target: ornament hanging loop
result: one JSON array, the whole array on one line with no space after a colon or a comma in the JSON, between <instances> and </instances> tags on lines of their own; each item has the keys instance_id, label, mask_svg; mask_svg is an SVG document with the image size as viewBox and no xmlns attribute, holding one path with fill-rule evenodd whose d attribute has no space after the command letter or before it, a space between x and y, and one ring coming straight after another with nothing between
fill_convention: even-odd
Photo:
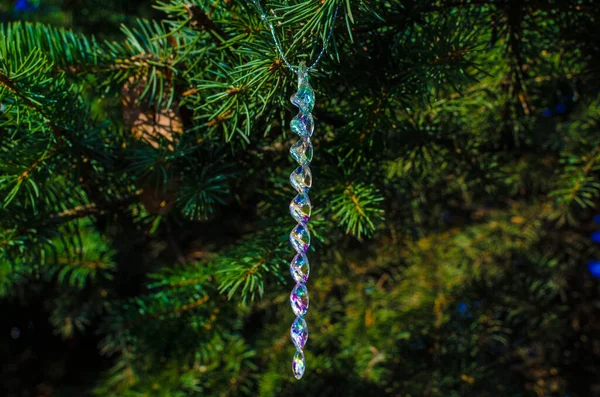
<instances>
[{"instance_id":1,"label":"ornament hanging loop","mask_svg":"<svg viewBox=\"0 0 600 397\"><path fill-rule=\"evenodd\" d=\"M288 60L277 37L273 23L270 21L262 7L259 0L253 0L256 7L261 15L261 19L267 23L268 25L276 47L282 59L287 67L296 74L300 76L300 69L294 68ZM323 43L323 46L319 54L311 66L307 67L305 70L305 74L307 74L315 68L325 53L332 37L335 24L340 6L338 2L335 9L332 23L326 38Z\"/></svg>"}]
</instances>

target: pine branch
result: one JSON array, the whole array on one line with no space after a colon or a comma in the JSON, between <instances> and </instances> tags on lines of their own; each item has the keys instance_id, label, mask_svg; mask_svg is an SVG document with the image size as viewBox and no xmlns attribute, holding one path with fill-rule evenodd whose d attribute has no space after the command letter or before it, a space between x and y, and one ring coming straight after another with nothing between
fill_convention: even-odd
<instances>
[{"instance_id":1,"label":"pine branch","mask_svg":"<svg viewBox=\"0 0 600 397\"><path fill-rule=\"evenodd\" d=\"M6 74L0 71L0 84L6 88L10 91L20 100L24 103L31 109L35 111L41 115L48 124L58 143L63 145L65 138L65 132L62 128L55 124L51 122L51 118L43 111L39 105L34 103L23 93L19 90L14 81L9 78ZM35 168L35 162L31 168Z\"/></svg>"},{"instance_id":2,"label":"pine branch","mask_svg":"<svg viewBox=\"0 0 600 397\"><path fill-rule=\"evenodd\" d=\"M227 35L217 26L213 20L211 20L209 15L203 11L198 5L192 4L186 4L184 7L188 13L191 21L191 26L196 29L208 32L213 38L218 46L222 46L225 44ZM229 47L225 46L223 49L229 56L231 60L236 59L235 55Z\"/></svg>"},{"instance_id":3,"label":"pine branch","mask_svg":"<svg viewBox=\"0 0 600 397\"><path fill-rule=\"evenodd\" d=\"M139 196L143 190L139 190L133 194L111 201L100 204L96 203L90 203L65 210L37 222L34 222L32 226L20 228L23 230L32 227L45 227L52 224L59 224L71 221L76 219L83 218L93 215L100 215L106 212L113 212L127 207L139 201Z\"/></svg>"}]
</instances>

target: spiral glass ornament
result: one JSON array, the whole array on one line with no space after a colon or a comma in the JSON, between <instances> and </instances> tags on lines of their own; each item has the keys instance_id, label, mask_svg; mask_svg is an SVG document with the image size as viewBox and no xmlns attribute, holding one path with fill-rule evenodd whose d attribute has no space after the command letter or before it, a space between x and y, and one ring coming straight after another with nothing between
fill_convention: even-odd
<instances>
[{"instance_id":1,"label":"spiral glass ornament","mask_svg":"<svg viewBox=\"0 0 600 397\"><path fill-rule=\"evenodd\" d=\"M298 74L298 90L291 98L291 102L299 108L299 113L291 120L290 127L301 138L290 149L291 156L300 164L290 175L290 182L298 194L290 204L290 212L292 216L298 223L290 234L290 242L297 253L290 264L290 272L296 284L291 293L290 300L293 311L296 317L290 329L291 338L297 350L293 358L292 367L294 376L299 379L303 376L305 368L305 360L303 349L308 337L307 323L304 319L309 306L309 299L306 284L309 274L309 263L306 254L310 244L310 236L307 224L311 213L311 204L308 192L312 185L312 175L309 166L312 159L313 149L310 139L314 129L314 120L311 114L314 107L314 92L308 81L306 70L302 64Z\"/></svg>"}]
</instances>

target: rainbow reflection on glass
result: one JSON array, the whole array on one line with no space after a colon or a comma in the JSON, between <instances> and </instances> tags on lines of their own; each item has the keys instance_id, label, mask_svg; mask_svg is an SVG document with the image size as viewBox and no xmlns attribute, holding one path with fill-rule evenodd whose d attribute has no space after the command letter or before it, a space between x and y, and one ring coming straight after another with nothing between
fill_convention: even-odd
<instances>
[{"instance_id":1,"label":"rainbow reflection on glass","mask_svg":"<svg viewBox=\"0 0 600 397\"><path fill-rule=\"evenodd\" d=\"M298 90L291 98L291 102L299 108L299 112L290 123L291 128L301 139L290 148L290 154L299 165L290 176L290 183L299 194L290 203L290 212L293 218L298 222L290 234L290 243L297 253L290 264L290 272L296 284L290 295L290 302L296 318L292 324L290 331L291 338L296 348L296 352L292 362L292 368L294 376L299 379L303 376L306 365L303 349L308 338L308 329L304 317L308 311L309 299L306 283L309 275L309 263L306 254L310 245L310 234L307 224L310 218L312 206L308 193L312 185L312 173L309 166L313 155L313 149L310 139L314 130L314 120L311 113L314 107L315 98L313 89L308 82L308 76L305 68L301 67L298 74Z\"/></svg>"}]
</instances>

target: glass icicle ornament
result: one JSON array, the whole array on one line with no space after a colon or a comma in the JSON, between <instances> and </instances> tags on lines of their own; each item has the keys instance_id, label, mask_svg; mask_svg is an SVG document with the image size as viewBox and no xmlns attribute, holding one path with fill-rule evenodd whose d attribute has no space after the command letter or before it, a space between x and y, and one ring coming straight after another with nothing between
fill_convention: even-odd
<instances>
[{"instance_id":1,"label":"glass icicle ornament","mask_svg":"<svg viewBox=\"0 0 600 397\"><path fill-rule=\"evenodd\" d=\"M290 265L290 272L296 284L290 296L290 302L296 318L291 327L290 334L296 348L296 352L292 362L293 375L299 380L303 375L305 370L305 358L303 349L308 337L308 330L304 317L307 312L309 303L308 292L306 286L310 269L306 253L310 245L310 233L307 225L311 214L311 203L308 193L312 185L312 173L309 166L313 156L313 147L310 140L314 130L314 119L311 113L314 107L315 99L314 92L308 81L308 73L315 68L325 53L332 36L340 5L336 4L331 25L327 37L324 41L322 49L311 66L307 67L302 63L298 69L293 67L287 59L275 32L275 28L262 7L259 0L253 0L256 7L263 21L268 24L276 49L287 68L298 75L298 90L291 98L291 102L299 108L299 112L290 123L290 129L301 138L290 148L290 154L299 165L290 176L290 183L299 194L290 202L290 212L292 216L298 223L290 234L290 242L297 253Z\"/></svg>"},{"instance_id":2,"label":"glass icicle ornament","mask_svg":"<svg viewBox=\"0 0 600 397\"><path fill-rule=\"evenodd\" d=\"M291 147L290 154L299 165L290 176L290 183L299 194L290 202L290 212L292 216L298 223L290 234L290 242L297 253L290 265L290 271L296 284L290 296L290 302L296 318L291 327L290 334L297 351L293 358L292 367L294 376L299 379L303 376L306 364L303 349L308 337L307 323L304 319L309 306L309 299L306 284L309 273L309 263L306 254L310 244L310 236L307 224L310 218L311 210L311 204L308 192L312 185L312 175L309 165L312 159L313 148L310 139L314 130L314 120L311 113L314 107L315 98L313 90L308 81L308 76L305 68L302 64L298 72L298 90L291 98L291 102L299 108L299 113L290 123L291 130L298 135L300 140Z\"/></svg>"}]
</instances>

